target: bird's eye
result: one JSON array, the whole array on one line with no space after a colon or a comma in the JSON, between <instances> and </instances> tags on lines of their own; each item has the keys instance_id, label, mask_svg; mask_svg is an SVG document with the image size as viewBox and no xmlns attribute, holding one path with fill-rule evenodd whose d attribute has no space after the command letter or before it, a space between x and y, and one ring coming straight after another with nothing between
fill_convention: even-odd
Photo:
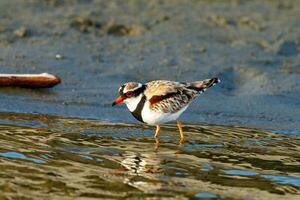
<instances>
[{"instance_id":1,"label":"bird's eye","mask_svg":"<svg viewBox=\"0 0 300 200\"><path fill-rule=\"evenodd\" d=\"M133 96L133 92L130 91L126 93L126 96L129 97Z\"/></svg>"}]
</instances>

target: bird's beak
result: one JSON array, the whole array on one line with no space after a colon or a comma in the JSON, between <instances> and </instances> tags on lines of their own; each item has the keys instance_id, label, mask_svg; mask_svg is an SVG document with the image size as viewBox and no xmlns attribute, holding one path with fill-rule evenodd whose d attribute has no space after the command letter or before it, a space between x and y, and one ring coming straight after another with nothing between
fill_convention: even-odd
<instances>
[{"instance_id":1,"label":"bird's beak","mask_svg":"<svg viewBox=\"0 0 300 200\"><path fill-rule=\"evenodd\" d=\"M119 97L115 99L115 100L112 104L112 106L114 106L122 102L123 102L124 98L121 96L119 96Z\"/></svg>"}]
</instances>

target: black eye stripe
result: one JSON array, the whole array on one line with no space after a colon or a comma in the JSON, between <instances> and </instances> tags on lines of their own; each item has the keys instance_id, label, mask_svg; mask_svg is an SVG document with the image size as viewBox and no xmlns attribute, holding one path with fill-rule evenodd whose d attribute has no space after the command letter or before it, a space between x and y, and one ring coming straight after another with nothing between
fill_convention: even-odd
<instances>
[{"instance_id":1,"label":"black eye stripe","mask_svg":"<svg viewBox=\"0 0 300 200\"><path fill-rule=\"evenodd\" d=\"M143 92L144 92L144 91L146 87L147 86L143 85L141 87L133 91L132 91L134 96L137 96Z\"/></svg>"},{"instance_id":2,"label":"black eye stripe","mask_svg":"<svg viewBox=\"0 0 300 200\"><path fill-rule=\"evenodd\" d=\"M126 85L122 85L119 90L119 94L121 94L121 95L125 93L123 93L125 86Z\"/></svg>"},{"instance_id":3,"label":"black eye stripe","mask_svg":"<svg viewBox=\"0 0 300 200\"><path fill-rule=\"evenodd\" d=\"M145 90L146 86L144 85L143 85L135 90L129 91L125 93L124 92L125 85L122 85L119 90L119 94L126 97L138 96L139 95Z\"/></svg>"}]
</instances>

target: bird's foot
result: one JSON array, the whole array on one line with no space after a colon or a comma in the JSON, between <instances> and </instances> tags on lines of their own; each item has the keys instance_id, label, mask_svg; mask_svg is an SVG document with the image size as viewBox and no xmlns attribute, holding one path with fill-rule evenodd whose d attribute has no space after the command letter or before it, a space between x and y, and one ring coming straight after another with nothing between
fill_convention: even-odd
<instances>
[{"instance_id":1,"label":"bird's foot","mask_svg":"<svg viewBox=\"0 0 300 200\"><path fill-rule=\"evenodd\" d=\"M184 137L180 138L180 139L178 143L180 145L182 145L184 143L185 137Z\"/></svg>"}]
</instances>

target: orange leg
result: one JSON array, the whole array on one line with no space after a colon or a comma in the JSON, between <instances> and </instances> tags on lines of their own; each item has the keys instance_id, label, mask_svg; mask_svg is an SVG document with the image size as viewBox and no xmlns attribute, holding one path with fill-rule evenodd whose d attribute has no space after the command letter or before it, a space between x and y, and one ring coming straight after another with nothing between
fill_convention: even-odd
<instances>
[{"instance_id":1,"label":"orange leg","mask_svg":"<svg viewBox=\"0 0 300 200\"><path fill-rule=\"evenodd\" d=\"M155 137L155 142L156 146L155 150L158 150L160 143L159 136L160 130L160 126L158 125L156 125L156 129L154 139Z\"/></svg>"},{"instance_id":2,"label":"orange leg","mask_svg":"<svg viewBox=\"0 0 300 200\"><path fill-rule=\"evenodd\" d=\"M160 141L159 138L155 138L155 151L157 151L158 150L160 145Z\"/></svg>"},{"instance_id":3,"label":"orange leg","mask_svg":"<svg viewBox=\"0 0 300 200\"><path fill-rule=\"evenodd\" d=\"M160 130L160 126L158 125L156 125L156 127L155 136L153 137L158 138L159 136Z\"/></svg>"},{"instance_id":4,"label":"orange leg","mask_svg":"<svg viewBox=\"0 0 300 200\"><path fill-rule=\"evenodd\" d=\"M183 143L185 137L182 129L182 124L178 119L177 122L177 126L179 130L180 136L180 142L178 143Z\"/></svg>"}]
</instances>

